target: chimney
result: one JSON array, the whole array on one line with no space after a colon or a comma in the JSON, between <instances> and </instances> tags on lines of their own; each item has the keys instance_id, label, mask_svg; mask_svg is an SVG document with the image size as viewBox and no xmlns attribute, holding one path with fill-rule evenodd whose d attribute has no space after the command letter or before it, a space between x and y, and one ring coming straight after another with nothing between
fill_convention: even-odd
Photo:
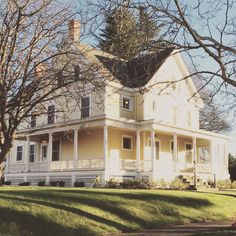
<instances>
[{"instance_id":1,"label":"chimney","mask_svg":"<svg viewBox=\"0 0 236 236\"><path fill-rule=\"evenodd\" d=\"M80 38L80 21L78 20L73 19L71 20L70 20L68 25L69 31L69 35L70 39L74 41L75 42L79 42Z\"/></svg>"}]
</instances>

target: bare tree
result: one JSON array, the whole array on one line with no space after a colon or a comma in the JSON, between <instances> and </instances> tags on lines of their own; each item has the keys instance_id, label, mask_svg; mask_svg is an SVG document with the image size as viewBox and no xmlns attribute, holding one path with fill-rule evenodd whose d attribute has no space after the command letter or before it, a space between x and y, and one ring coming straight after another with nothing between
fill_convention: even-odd
<instances>
[{"instance_id":1,"label":"bare tree","mask_svg":"<svg viewBox=\"0 0 236 236\"><path fill-rule=\"evenodd\" d=\"M97 21L97 29L103 22L104 16L113 9L117 9L120 5L133 10L134 14L138 12L141 6L148 9L160 30L156 45L161 48L172 47L179 49L180 52L184 52L185 58L190 61L194 68L192 75L198 74L205 78L205 83L203 87L211 83L216 93L220 90L227 92L229 96L233 96L231 88L236 87L235 68L235 58L236 52L235 35L236 31L235 18L235 14L236 4L234 0L219 0L215 1L211 0L200 0L189 2L178 0L148 0L138 1L130 0L126 1L122 0L111 0L97 1L85 0L87 8L91 8L94 14L90 15L94 26Z\"/></svg>"},{"instance_id":2,"label":"bare tree","mask_svg":"<svg viewBox=\"0 0 236 236\"><path fill-rule=\"evenodd\" d=\"M72 94L68 95L68 90L71 90L71 86L76 89L78 94L85 84L93 80L90 75L94 68L90 68L85 76L78 78L74 69L73 64L76 58L81 58L83 52L76 50L78 43L78 38L74 38L74 35L68 35L67 28L68 21L74 18L75 14L70 6L51 0L7 0L0 3L0 103L0 164L4 161L13 144L14 135L19 125L33 115L39 115L48 111L44 108L44 104L53 99L54 100L65 95L64 100L68 99L68 96L75 96ZM76 88L74 84L75 80L79 81ZM70 32L72 32L77 29L71 29ZM75 25L69 26L74 27Z\"/></svg>"}]
</instances>

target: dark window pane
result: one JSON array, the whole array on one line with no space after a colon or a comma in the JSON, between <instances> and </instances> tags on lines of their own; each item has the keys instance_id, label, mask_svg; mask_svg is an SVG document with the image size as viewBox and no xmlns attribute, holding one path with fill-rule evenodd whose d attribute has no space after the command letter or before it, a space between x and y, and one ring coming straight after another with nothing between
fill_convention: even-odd
<instances>
[{"instance_id":1,"label":"dark window pane","mask_svg":"<svg viewBox=\"0 0 236 236\"><path fill-rule=\"evenodd\" d=\"M58 74L57 79L57 85L58 87L62 87L64 84L63 72L61 70Z\"/></svg>"},{"instance_id":2,"label":"dark window pane","mask_svg":"<svg viewBox=\"0 0 236 236\"><path fill-rule=\"evenodd\" d=\"M36 125L36 115L31 115L31 127L35 127Z\"/></svg>"},{"instance_id":3,"label":"dark window pane","mask_svg":"<svg viewBox=\"0 0 236 236\"><path fill-rule=\"evenodd\" d=\"M24 146L17 146L17 153L16 160L18 161L22 161L23 147Z\"/></svg>"},{"instance_id":4,"label":"dark window pane","mask_svg":"<svg viewBox=\"0 0 236 236\"><path fill-rule=\"evenodd\" d=\"M47 146L45 145L43 146L42 147L42 161L46 160L47 158Z\"/></svg>"},{"instance_id":5,"label":"dark window pane","mask_svg":"<svg viewBox=\"0 0 236 236\"><path fill-rule=\"evenodd\" d=\"M74 66L74 80L77 81L80 79L80 66L76 65L78 66Z\"/></svg>"},{"instance_id":6,"label":"dark window pane","mask_svg":"<svg viewBox=\"0 0 236 236\"><path fill-rule=\"evenodd\" d=\"M49 107L48 105L48 124L53 124L54 123L55 115L55 106L54 105L50 105Z\"/></svg>"},{"instance_id":7,"label":"dark window pane","mask_svg":"<svg viewBox=\"0 0 236 236\"><path fill-rule=\"evenodd\" d=\"M29 162L34 162L35 156L35 145L30 145L30 149L29 158Z\"/></svg>"},{"instance_id":8,"label":"dark window pane","mask_svg":"<svg viewBox=\"0 0 236 236\"><path fill-rule=\"evenodd\" d=\"M130 110L130 99L126 98L123 98L123 108L129 110Z\"/></svg>"},{"instance_id":9,"label":"dark window pane","mask_svg":"<svg viewBox=\"0 0 236 236\"><path fill-rule=\"evenodd\" d=\"M90 101L89 97L84 97L82 98L81 99L81 118L85 118L90 116Z\"/></svg>"},{"instance_id":10,"label":"dark window pane","mask_svg":"<svg viewBox=\"0 0 236 236\"><path fill-rule=\"evenodd\" d=\"M52 147L53 145L52 150L52 161L57 161L59 160L60 150L60 140L55 140L54 142L53 140L53 144Z\"/></svg>"},{"instance_id":11,"label":"dark window pane","mask_svg":"<svg viewBox=\"0 0 236 236\"><path fill-rule=\"evenodd\" d=\"M131 138L125 138L124 136L123 141L123 148L126 149L131 149Z\"/></svg>"},{"instance_id":12,"label":"dark window pane","mask_svg":"<svg viewBox=\"0 0 236 236\"><path fill-rule=\"evenodd\" d=\"M160 156L160 143L159 142L155 142L156 148L156 159L159 160Z\"/></svg>"}]
</instances>

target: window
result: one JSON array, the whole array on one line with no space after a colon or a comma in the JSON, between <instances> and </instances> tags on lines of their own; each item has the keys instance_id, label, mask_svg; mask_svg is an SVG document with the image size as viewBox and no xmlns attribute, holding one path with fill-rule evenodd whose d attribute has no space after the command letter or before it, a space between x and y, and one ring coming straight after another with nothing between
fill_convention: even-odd
<instances>
[{"instance_id":1,"label":"window","mask_svg":"<svg viewBox=\"0 0 236 236\"><path fill-rule=\"evenodd\" d=\"M123 109L131 111L132 109L131 98L123 97L122 102L122 107Z\"/></svg>"},{"instance_id":2,"label":"window","mask_svg":"<svg viewBox=\"0 0 236 236\"><path fill-rule=\"evenodd\" d=\"M49 107L48 105L48 124L53 124L54 123L55 115L55 106L54 105L50 105Z\"/></svg>"},{"instance_id":3,"label":"window","mask_svg":"<svg viewBox=\"0 0 236 236\"><path fill-rule=\"evenodd\" d=\"M186 163L192 163L192 144L185 144L186 159Z\"/></svg>"},{"instance_id":4,"label":"window","mask_svg":"<svg viewBox=\"0 0 236 236\"><path fill-rule=\"evenodd\" d=\"M17 161L22 161L23 151L23 146L17 146L16 160Z\"/></svg>"},{"instance_id":5,"label":"window","mask_svg":"<svg viewBox=\"0 0 236 236\"><path fill-rule=\"evenodd\" d=\"M61 70L59 73L58 71L57 81L57 85L58 87L62 87L64 84L63 72Z\"/></svg>"},{"instance_id":6,"label":"window","mask_svg":"<svg viewBox=\"0 0 236 236\"><path fill-rule=\"evenodd\" d=\"M58 161L60 156L60 140L55 140L53 141L52 150L52 161Z\"/></svg>"},{"instance_id":7,"label":"window","mask_svg":"<svg viewBox=\"0 0 236 236\"><path fill-rule=\"evenodd\" d=\"M31 123L30 121L31 127L35 127L36 125L36 115L32 114L31 117Z\"/></svg>"},{"instance_id":8,"label":"window","mask_svg":"<svg viewBox=\"0 0 236 236\"><path fill-rule=\"evenodd\" d=\"M35 145L33 144L34 145L30 145L29 159L29 162L34 162L35 160Z\"/></svg>"},{"instance_id":9,"label":"window","mask_svg":"<svg viewBox=\"0 0 236 236\"><path fill-rule=\"evenodd\" d=\"M126 150L131 150L132 148L132 141L131 137L123 137L122 140L122 148Z\"/></svg>"},{"instance_id":10,"label":"window","mask_svg":"<svg viewBox=\"0 0 236 236\"><path fill-rule=\"evenodd\" d=\"M74 67L74 80L77 81L80 79L80 67L81 66L77 65L75 66Z\"/></svg>"},{"instance_id":11,"label":"window","mask_svg":"<svg viewBox=\"0 0 236 236\"><path fill-rule=\"evenodd\" d=\"M90 116L90 98L88 97L82 97L81 100L81 118L85 118Z\"/></svg>"},{"instance_id":12,"label":"window","mask_svg":"<svg viewBox=\"0 0 236 236\"><path fill-rule=\"evenodd\" d=\"M43 145L41 151L41 160L43 161L47 160L47 154L48 146L47 145Z\"/></svg>"},{"instance_id":13,"label":"window","mask_svg":"<svg viewBox=\"0 0 236 236\"><path fill-rule=\"evenodd\" d=\"M199 159L200 163L205 164L209 164L210 160L210 156L209 147L205 146L206 147L199 147Z\"/></svg>"},{"instance_id":14,"label":"window","mask_svg":"<svg viewBox=\"0 0 236 236\"><path fill-rule=\"evenodd\" d=\"M159 160L160 158L160 141L155 141L156 156L156 160ZM149 140L149 141L149 145L151 148L152 144L151 140Z\"/></svg>"}]
</instances>

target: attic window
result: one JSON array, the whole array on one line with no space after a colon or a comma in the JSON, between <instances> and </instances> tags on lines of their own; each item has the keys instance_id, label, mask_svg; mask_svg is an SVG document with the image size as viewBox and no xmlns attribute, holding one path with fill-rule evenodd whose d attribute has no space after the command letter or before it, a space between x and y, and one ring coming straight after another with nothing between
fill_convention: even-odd
<instances>
[{"instance_id":1,"label":"attic window","mask_svg":"<svg viewBox=\"0 0 236 236\"><path fill-rule=\"evenodd\" d=\"M81 66L77 65L75 66L74 67L74 80L77 81L80 79L80 67Z\"/></svg>"},{"instance_id":2,"label":"attic window","mask_svg":"<svg viewBox=\"0 0 236 236\"><path fill-rule=\"evenodd\" d=\"M57 80L57 84L58 88L62 87L64 84L63 72L61 70L59 73L58 71Z\"/></svg>"},{"instance_id":3,"label":"attic window","mask_svg":"<svg viewBox=\"0 0 236 236\"><path fill-rule=\"evenodd\" d=\"M123 97L122 100L122 108L125 110L131 111L132 109L132 102L131 98Z\"/></svg>"}]
</instances>

